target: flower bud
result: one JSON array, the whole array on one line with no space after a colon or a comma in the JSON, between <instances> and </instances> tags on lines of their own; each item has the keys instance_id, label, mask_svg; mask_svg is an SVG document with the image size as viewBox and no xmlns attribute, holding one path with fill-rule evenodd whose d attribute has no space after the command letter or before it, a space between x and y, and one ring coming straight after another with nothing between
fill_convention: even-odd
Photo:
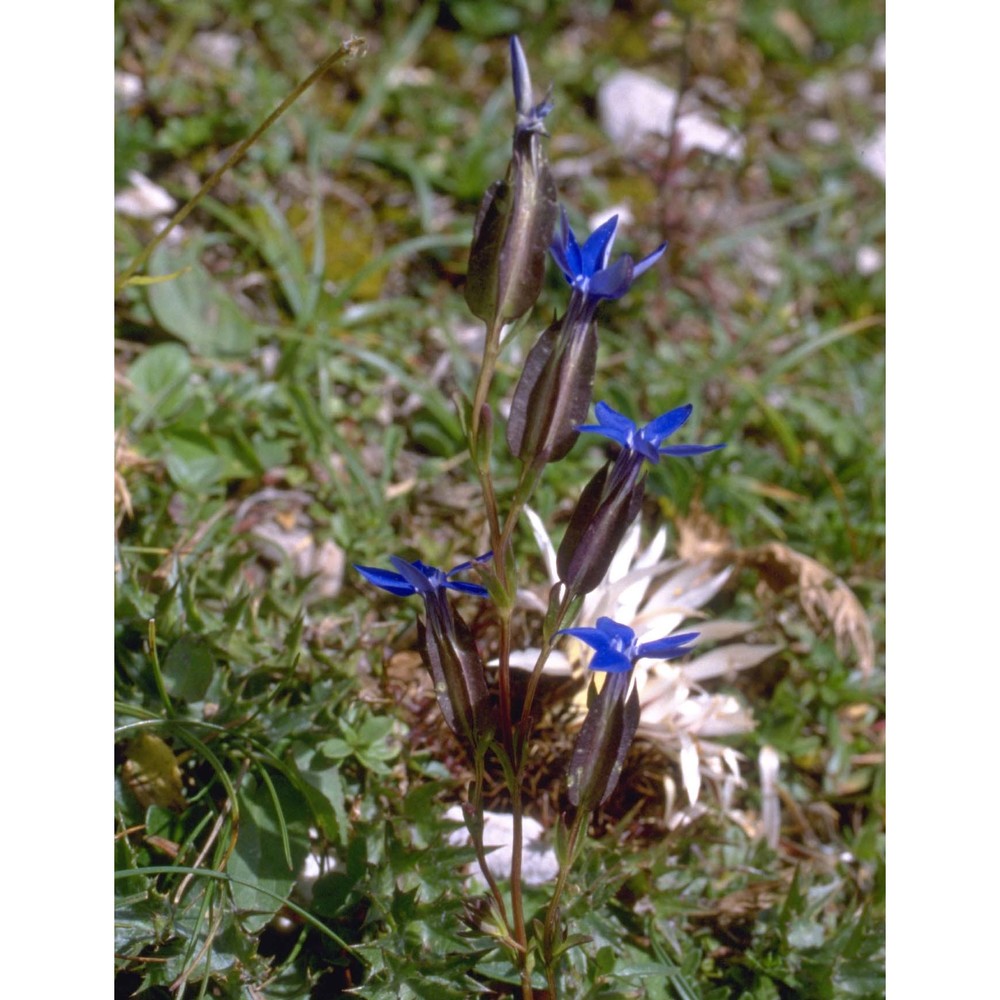
<instances>
[{"instance_id":1,"label":"flower bud","mask_svg":"<svg viewBox=\"0 0 1000 1000\"><path fill-rule=\"evenodd\" d=\"M568 771L567 784L570 803L588 813L607 800L618 783L626 756L633 740L640 720L640 703L637 689L633 686L629 692L632 674L630 670L606 675L604 684L599 693L592 698L589 710L575 744Z\"/></svg>"},{"instance_id":2,"label":"flower bud","mask_svg":"<svg viewBox=\"0 0 1000 1000\"><path fill-rule=\"evenodd\" d=\"M578 427L585 418L592 398L597 351L596 323L591 319L577 320L572 312L550 324L529 353L513 396L507 430L507 441L513 455L527 465L539 466L562 459L571 449L579 434Z\"/></svg>"},{"instance_id":3,"label":"flower bud","mask_svg":"<svg viewBox=\"0 0 1000 1000\"><path fill-rule=\"evenodd\" d=\"M557 567L561 580L572 594L587 594L603 580L627 530L640 511L644 494L645 479L642 473L642 462L628 456L627 462L607 463L588 483L579 498L557 553Z\"/></svg>"},{"instance_id":4,"label":"flower bud","mask_svg":"<svg viewBox=\"0 0 1000 1000\"><path fill-rule=\"evenodd\" d=\"M493 712L483 662L470 629L460 616L453 610L442 592L426 602L427 622L418 625L421 654L431 674L440 708L448 726L463 742L472 755L477 747L492 736L495 728Z\"/></svg>"},{"instance_id":5,"label":"flower bud","mask_svg":"<svg viewBox=\"0 0 1000 1000\"><path fill-rule=\"evenodd\" d=\"M516 38L511 40L511 50L517 118L511 159L504 179L493 183L484 196L476 220L464 295L471 311L499 334L499 327L518 318L530 309L539 296L544 278L545 259L555 228L557 209L556 189L541 142L545 133L542 121L552 106L547 102L531 107L531 84L523 52Z\"/></svg>"}]
</instances>

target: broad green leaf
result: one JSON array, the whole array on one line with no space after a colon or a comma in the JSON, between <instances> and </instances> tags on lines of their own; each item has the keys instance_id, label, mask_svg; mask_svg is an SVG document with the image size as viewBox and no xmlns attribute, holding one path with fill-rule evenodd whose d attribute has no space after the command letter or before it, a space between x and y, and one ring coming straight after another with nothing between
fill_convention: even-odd
<instances>
[{"instance_id":1,"label":"broad green leaf","mask_svg":"<svg viewBox=\"0 0 1000 1000\"><path fill-rule=\"evenodd\" d=\"M164 660L162 670L166 687L169 695L191 702L201 701L211 682L214 668L214 661L211 651L206 643L195 636L186 635L180 637L171 648Z\"/></svg>"},{"instance_id":2,"label":"broad green leaf","mask_svg":"<svg viewBox=\"0 0 1000 1000\"><path fill-rule=\"evenodd\" d=\"M189 381L191 373L191 362L187 351L181 345L168 343L154 346L135 361L128 370L127 379L135 389L129 401L137 411L136 426L141 428L155 421L166 422L184 407L189 397Z\"/></svg>"},{"instance_id":3,"label":"broad green leaf","mask_svg":"<svg viewBox=\"0 0 1000 1000\"><path fill-rule=\"evenodd\" d=\"M247 911L243 922L250 931L259 931L270 921L281 904L269 892L282 899L290 894L309 849L307 826L308 811L304 797L280 774L273 774L272 778L282 815L278 816L270 792L262 782L249 778L239 793L240 815L239 836L227 870L233 878L233 896L238 908ZM287 831L292 860L291 868L287 865L281 828L283 819Z\"/></svg>"},{"instance_id":4,"label":"broad green leaf","mask_svg":"<svg viewBox=\"0 0 1000 1000\"><path fill-rule=\"evenodd\" d=\"M151 260L151 270L160 275L183 270L174 280L150 285L147 289L149 304L158 323L166 330L183 341L194 351L205 356L244 356L255 346L257 339L255 324L240 312L222 285L213 278L199 261L204 242L194 241L180 251L164 246L157 249Z\"/></svg>"},{"instance_id":5,"label":"broad green leaf","mask_svg":"<svg viewBox=\"0 0 1000 1000\"><path fill-rule=\"evenodd\" d=\"M223 478L226 468L226 460L216 451L213 441L209 436L197 431L180 428L173 428L162 436L163 457L168 471L175 484L191 493L202 493L219 482Z\"/></svg>"}]
</instances>

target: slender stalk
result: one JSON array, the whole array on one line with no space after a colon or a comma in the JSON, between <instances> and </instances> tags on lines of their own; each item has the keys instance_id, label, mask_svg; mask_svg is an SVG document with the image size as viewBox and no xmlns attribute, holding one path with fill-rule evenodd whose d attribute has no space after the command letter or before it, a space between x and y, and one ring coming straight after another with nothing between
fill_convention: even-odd
<instances>
[{"instance_id":1,"label":"slender stalk","mask_svg":"<svg viewBox=\"0 0 1000 1000\"><path fill-rule=\"evenodd\" d=\"M507 934L511 934L510 922L502 893L488 864L483 841L484 816L483 788L485 772L485 752L475 754L475 777L472 803L475 820L474 827L470 827L470 832L480 868L496 903Z\"/></svg>"},{"instance_id":2,"label":"slender stalk","mask_svg":"<svg viewBox=\"0 0 1000 1000\"><path fill-rule=\"evenodd\" d=\"M168 717L174 717L174 711L172 703L167 692L158 657L156 642L156 627L155 618L149 618L147 624L147 636L152 670L156 687Z\"/></svg>"},{"instance_id":3,"label":"slender stalk","mask_svg":"<svg viewBox=\"0 0 1000 1000\"><path fill-rule=\"evenodd\" d=\"M480 369L472 407L471 428L470 438L474 447L478 442L478 437L482 407L486 401L499 353L499 339L503 324L499 319L494 326L487 329L484 350L483 362Z\"/></svg>"},{"instance_id":4,"label":"slender stalk","mask_svg":"<svg viewBox=\"0 0 1000 1000\"><path fill-rule=\"evenodd\" d=\"M514 919L515 940L524 944L525 950L521 960L522 993L525 1000L533 1000L533 991L527 966L527 938L524 917L524 911L522 883L523 825L523 804L520 779L521 769L518 765L516 773L518 779L511 790L512 798L512 827L511 890L511 901Z\"/></svg>"},{"instance_id":5,"label":"slender stalk","mask_svg":"<svg viewBox=\"0 0 1000 1000\"><path fill-rule=\"evenodd\" d=\"M565 855L561 862L556 886L549 904L544 925L542 946L543 956L546 966L546 975L552 1000L557 1000L556 963L552 955L554 940L555 923L558 917L560 899L577 854L579 838L587 812L578 809L571 826Z\"/></svg>"},{"instance_id":6,"label":"slender stalk","mask_svg":"<svg viewBox=\"0 0 1000 1000\"><path fill-rule=\"evenodd\" d=\"M519 959L523 1000L532 1000L533 995L527 963L528 947L524 911L522 879L523 829L523 807L520 778L523 766L520 751L514 738L510 683L510 610L500 618L500 662L498 675L500 699L500 725L504 748L510 762L512 778L507 781L512 801L511 907L513 920L513 935L520 952Z\"/></svg>"},{"instance_id":7,"label":"slender stalk","mask_svg":"<svg viewBox=\"0 0 1000 1000\"><path fill-rule=\"evenodd\" d=\"M494 567L505 567L504 551L497 549L501 535L498 506L489 468L481 469L477 467L477 471L483 493L484 503L486 507L491 546L494 552ZM505 579L501 577L498 570L498 579L506 585Z\"/></svg>"},{"instance_id":8,"label":"slender stalk","mask_svg":"<svg viewBox=\"0 0 1000 1000\"><path fill-rule=\"evenodd\" d=\"M325 59L303 80L293 90L248 137L241 141L218 169L212 173L193 197L172 217L168 223L136 256L116 280L115 291L118 295L132 277L146 264L154 251L174 228L184 221L209 190L214 187L224 174L239 161L266 130L311 86L332 66L345 57L354 55L364 48L364 39L352 37L341 44L340 48Z\"/></svg>"},{"instance_id":9,"label":"slender stalk","mask_svg":"<svg viewBox=\"0 0 1000 1000\"><path fill-rule=\"evenodd\" d=\"M542 643L539 654L531 674L526 692L519 723L521 744L525 743L529 735L528 728L530 717L530 711L545 664L551 652L555 633L560 628L573 600L573 595L567 590L562 599L555 620L551 635L543 635Z\"/></svg>"},{"instance_id":10,"label":"slender stalk","mask_svg":"<svg viewBox=\"0 0 1000 1000\"><path fill-rule=\"evenodd\" d=\"M500 621L498 681L500 720L502 741L515 773L518 773L518 763L514 757L511 684L510 679L510 652L511 642L510 617L509 613L501 616Z\"/></svg>"}]
</instances>

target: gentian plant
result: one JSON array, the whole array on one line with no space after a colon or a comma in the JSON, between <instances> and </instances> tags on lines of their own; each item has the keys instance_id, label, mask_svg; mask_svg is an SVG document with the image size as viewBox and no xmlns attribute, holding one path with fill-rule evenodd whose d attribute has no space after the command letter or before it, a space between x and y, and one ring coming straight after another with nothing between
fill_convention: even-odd
<instances>
[{"instance_id":1,"label":"gentian plant","mask_svg":"<svg viewBox=\"0 0 1000 1000\"><path fill-rule=\"evenodd\" d=\"M487 190L475 225L465 294L470 310L486 324L483 358L471 403L462 413L470 453L481 487L492 551L446 572L419 561L390 557L392 570L356 565L363 579L397 597L419 596L424 604L418 640L443 716L468 753L474 775L463 814L494 904L491 925L519 971L522 1000L534 997L533 968L543 967L549 997L560 997L559 967L562 956L581 941L568 935L558 903L584 839L588 818L615 789L640 720L633 670L639 658L667 660L687 654L698 634L689 633L638 643L632 628L602 616L593 628L573 624L588 593L598 586L643 502L647 468L665 456L695 457L723 445L665 444L688 421L692 406L677 407L641 426L602 401L595 406L596 423L586 423L592 400L598 346L596 317L602 302L620 299L664 255L665 242L637 262L626 254L611 260L618 216L601 224L581 245L572 231L565 208L557 209L555 186L544 152L545 120L553 108L549 97L535 103L526 58L516 37L510 43L516 116L511 156L505 176ZM567 634L593 647L588 711L568 764L566 783L570 808L558 827L560 873L544 919L529 927L525 917L522 870L525 783L535 720L533 709L539 681L554 644ZM582 489L557 553L558 580L551 589L535 662L519 706L511 694L511 622L518 582L511 539L545 467L567 455L581 433L601 434L620 446ZM540 295L548 251L571 287L566 311L543 331L527 355L510 404L505 441L522 469L512 495L501 499L493 479L494 418L490 398L503 327L526 314ZM493 878L483 838L485 776L491 763L498 765L511 799L513 833L509 893ZM495 683L489 678L476 639L452 603L448 593L492 599L496 611L498 662ZM454 578L478 570L482 583Z\"/></svg>"}]
</instances>

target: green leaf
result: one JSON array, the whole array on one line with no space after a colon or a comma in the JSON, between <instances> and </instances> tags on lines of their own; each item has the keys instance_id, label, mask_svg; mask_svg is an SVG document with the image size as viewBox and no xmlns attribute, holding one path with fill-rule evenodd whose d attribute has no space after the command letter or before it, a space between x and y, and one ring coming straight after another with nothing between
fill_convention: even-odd
<instances>
[{"instance_id":1,"label":"green leaf","mask_svg":"<svg viewBox=\"0 0 1000 1000\"><path fill-rule=\"evenodd\" d=\"M237 907L247 912L243 924L252 931L260 931L272 918L281 904L273 896L284 899L290 894L309 849L307 826L308 809L304 798L282 774L274 774L273 783L282 816L276 814L274 801L267 787L249 777L239 793L240 815L239 836L227 870L233 878L233 896ZM284 840L281 830L283 820L287 832L292 864L290 869L286 862Z\"/></svg>"},{"instance_id":2,"label":"green leaf","mask_svg":"<svg viewBox=\"0 0 1000 1000\"><path fill-rule=\"evenodd\" d=\"M450 9L456 20L467 30L481 37L507 35L517 30L520 25L522 15L515 6L504 3L476 0L457 0L450 5Z\"/></svg>"},{"instance_id":3,"label":"green leaf","mask_svg":"<svg viewBox=\"0 0 1000 1000\"><path fill-rule=\"evenodd\" d=\"M352 755L354 751L353 746L343 739L335 737L324 741L319 745L318 749L321 754L331 760L336 761L344 759Z\"/></svg>"},{"instance_id":4,"label":"green leaf","mask_svg":"<svg viewBox=\"0 0 1000 1000\"><path fill-rule=\"evenodd\" d=\"M162 435L162 445L166 467L173 481L181 488L189 492L199 494L216 485L222 480L226 470L226 460L217 452L212 438L199 431L180 427L171 429Z\"/></svg>"},{"instance_id":5,"label":"green leaf","mask_svg":"<svg viewBox=\"0 0 1000 1000\"><path fill-rule=\"evenodd\" d=\"M194 636L186 635L180 637L171 648L163 662L162 671L166 688L169 695L190 702L196 702L202 700L212 680L214 668L214 660L210 649L204 641Z\"/></svg>"},{"instance_id":6,"label":"green leaf","mask_svg":"<svg viewBox=\"0 0 1000 1000\"><path fill-rule=\"evenodd\" d=\"M149 946L167 940L172 930L172 909L166 897L151 891L143 898L130 900L116 904L114 926L116 955L126 956L137 955Z\"/></svg>"},{"instance_id":7,"label":"green leaf","mask_svg":"<svg viewBox=\"0 0 1000 1000\"><path fill-rule=\"evenodd\" d=\"M329 756L322 752L307 751L297 759L298 773L303 783L313 790L305 793L312 806L315 818L324 833L329 836L335 832L339 843L343 845L347 843L348 833L348 823L343 782L338 766L331 765Z\"/></svg>"},{"instance_id":8,"label":"green leaf","mask_svg":"<svg viewBox=\"0 0 1000 1000\"><path fill-rule=\"evenodd\" d=\"M187 351L178 344L161 344L153 347L134 362L128 370L127 378L135 389L129 400L137 410L135 426L140 429L154 422L165 422L185 407L189 397L189 381L191 373L191 362Z\"/></svg>"},{"instance_id":9,"label":"green leaf","mask_svg":"<svg viewBox=\"0 0 1000 1000\"><path fill-rule=\"evenodd\" d=\"M150 285L146 290L151 310L156 320L165 330L183 341L194 351L205 356L245 356L257 343L256 325L240 312L224 288L208 273L199 260L205 241L193 241L181 251L161 245L152 256L150 269L159 274L181 272L175 279Z\"/></svg>"}]
</instances>

